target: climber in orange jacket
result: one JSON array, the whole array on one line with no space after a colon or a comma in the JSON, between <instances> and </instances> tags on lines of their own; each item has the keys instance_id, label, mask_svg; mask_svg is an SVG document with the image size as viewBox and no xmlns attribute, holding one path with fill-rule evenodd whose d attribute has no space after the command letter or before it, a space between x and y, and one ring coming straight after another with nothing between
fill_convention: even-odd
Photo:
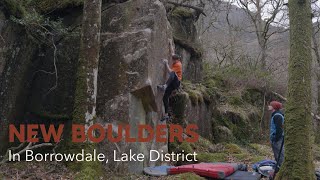
<instances>
[{"instance_id":1,"label":"climber in orange jacket","mask_svg":"<svg viewBox=\"0 0 320 180\"><path fill-rule=\"evenodd\" d=\"M170 69L168 62L168 60L167 59L163 59L163 61L166 67L166 69L169 73L169 77L167 81L164 85L158 85L158 88L164 91L165 91L163 98L163 101L165 109L165 113L161 121L167 120L171 117L170 116L168 112L169 104L169 98L171 94L174 90L179 88L180 84L180 82L182 79L182 69L181 58L180 56L175 54L176 55L172 55L173 64L172 65Z\"/></svg>"}]
</instances>

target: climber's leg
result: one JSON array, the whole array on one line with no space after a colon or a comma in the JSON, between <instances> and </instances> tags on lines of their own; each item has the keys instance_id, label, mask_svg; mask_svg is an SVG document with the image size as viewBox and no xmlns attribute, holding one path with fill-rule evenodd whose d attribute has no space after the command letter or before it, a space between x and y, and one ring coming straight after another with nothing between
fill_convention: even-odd
<instances>
[{"instance_id":1,"label":"climber's leg","mask_svg":"<svg viewBox=\"0 0 320 180\"><path fill-rule=\"evenodd\" d=\"M169 77L166 83L167 87L168 86L175 80L178 79L178 78L175 72L173 70L170 74L169 72Z\"/></svg>"},{"instance_id":2,"label":"climber's leg","mask_svg":"<svg viewBox=\"0 0 320 180\"><path fill-rule=\"evenodd\" d=\"M175 72L173 71L169 73L169 77L165 84L163 85L158 85L157 87L162 90L166 90L166 88L172 85L175 87L178 88L176 87L178 82L179 82L179 80Z\"/></svg>"},{"instance_id":3,"label":"climber's leg","mask_svg":"<svg viewBox=\"0 0 320 180\"><path fill-rule=\"evenodd\" d=\"M163 98L163 100L165 111L164 118L163 116L162 120L165 120L169 118L168 109L169 111L169 98L171 94L174 89L173 86L168 86L165 91Z\"/></svg>"}]
</instances>

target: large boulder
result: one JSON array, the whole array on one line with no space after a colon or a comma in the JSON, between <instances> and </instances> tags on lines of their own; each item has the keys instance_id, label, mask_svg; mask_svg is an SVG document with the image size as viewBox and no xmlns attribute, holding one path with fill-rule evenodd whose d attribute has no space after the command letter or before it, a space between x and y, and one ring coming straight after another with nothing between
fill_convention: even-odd
<instances>
[{"instance_id":1,"label":"large boulder","mask_svg":"<svg viewBox=\"0 0 320 180\"><path fill-rule=\"evenodd\" d=\"M0 76L0 143L0 155L6 151L8 144L8 123L14 123L23 119L24 108L26 104L29 84L32 76L32 59L36 56L37 46L34 42L30 41L26 32L25 29L9 20L9 17L4 14L0 4Z\"/></svg>"},{"instance_id":2,"label":"large boulder","mask_svg":"<svg viewBox=\"0 0 320 180\"><path fill-rule=\"evenodd\" d=\"M137 137L138 134L137 129L137 124L147 124L153 126L157 125L162 114L162 92L157 91L156 85L163 83L167 75L161 59L165 58L169 59L173 48L171 28L166 16L166 12L162 3L157 0L134 0L112 6L112 8L106 9L102 14L101 48L99 68L98 85L97 112L98 118L100 123L110 123L115 127L120 124L128 124L132 127L130 132L132 137ZM157 150L161 149L167 151L167 143L159 143L154 141L147 143L111 143L107 141L100 145L100 150L108 155L112 155L114 150L122 153L127 152L131 149L135 153L144 153L145 157L149 157L149 150L153 149ZM143 166L156 165L148 160L142 162L113 162L106 164L107 167L117 171L142 172Z\"/></svg>"},{"instance_id":3,"label":"large boulder","mask_svg":"<svg viewBox=\"0 0 320 180\"><path fill-rule=\"evenodd\" d=\"M193 82L198 82L202 80L202 48L198 40L198 35L197 30L195 24L197 20L197 12L189 8L179 7L174 7L168 10L169 11L168 15L170 23L173 29L173 33L174 41L176 48L174 52L182 56L183 72L184 78Z\"/></svg>"},{"instance_id":4,"label":"large boulder","mask_svg":"<svg viewBox=\"0 0 320 180\"><path fill-rule=\"evenodd\" d=\"M213 104L204 100L203 96L200 91L197 95L193 94L189 91L190 92L182 92L178 93L170 98L170 105L171 103L173 113L175 118L174 117L173 123L180 124L184 126L188 124L197 124L198 128L197 132L203 137L209 140L213 140L213 127L212 114ZM198 96L199 97L193 97Z\"/></svg>"},{"instance_id":5,"label":"large boulder","mask_svg":"<svg viewBox=\"0 0 320 180\"><path fill-rule=\"evenodd\" d=\"M167 18L165 8L159 0L133 0L111 5L104 3L102 15L101 48L99 67L97 101L97 122L104 124L108 123L113 124L115 129L120 124L129 124L131 128L131 137L137 136L137 124L157 125L162 115L162 100L163 92L157 91L156 85L164 83L167 77L166 71L161 59L165 58L171 60L171 55L174 51L174 46L170 24ZM1 127L14 122L20 123L34 119L70 119L73 108L76 72L80 39L75 29L81 22L81 10L74 9L63 14L63 23L75 31L76 36L70 35L57 40L55 45L39 45L28 38L26 31L23 27L11 22L0 12L0 32L6 44L0 43L0 94L0 107L1 119ZM111 143L107 141L99 144L99 150L107 155L110 161L113 156L113 150L123 153L129 152L130 148L134 153L144 153L147 158L151 149L167 151L167 144L153 141L146 143L126 143L123 139L122 143ZM142 173L143 167L159 164L162 162L150 162L148 158L144 162L110 162L106 164L106 168L112 168L117 171ZM7 138L4 134L0 134L1 140L0 147L5 151ZM57 85L55 74L49 73L55 71L56 64L58 75ZM5 124L3 119L8 120Z\"/></svg>"}]
</instances>

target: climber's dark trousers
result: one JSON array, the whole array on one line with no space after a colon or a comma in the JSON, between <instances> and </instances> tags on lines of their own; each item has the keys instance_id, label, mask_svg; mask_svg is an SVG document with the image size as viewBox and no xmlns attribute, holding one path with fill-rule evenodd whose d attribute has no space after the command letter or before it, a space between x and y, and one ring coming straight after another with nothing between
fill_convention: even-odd
<instances>
[{"instance_id":1,"label":"climber's dark trousers","mask_svg":"<svg viewBox=\"0 0 320 180\"><path fill-rule=\"evenodd\" d=\"M167 88L166 89L163 97L163 101L165 109L165 113L168 113L169 103L169 98L171 94L174 90L179 88L180 84L180 82L175 72L172 71L169 75L169 77L166 83L167 84Z\"/></svg>"}]
</instances>

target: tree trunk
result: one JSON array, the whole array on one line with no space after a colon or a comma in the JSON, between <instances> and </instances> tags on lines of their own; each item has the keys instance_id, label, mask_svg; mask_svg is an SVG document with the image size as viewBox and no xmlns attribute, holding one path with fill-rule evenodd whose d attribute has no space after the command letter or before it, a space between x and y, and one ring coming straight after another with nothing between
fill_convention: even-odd
<instances>
[{"instance_id":1,"label":"tree trunk","mask_svg":"<svg viewBox=\"0 0 320 180\"><path fill-rule=\"evenodd\" d=\"M266 49L266 41L264 35L264 27L262 18L261 13L262 15L261 4L260 0L256 0L256 3L255 3L257 11L256 14L256 32L261 53L260 64L260 69L263 71L267 70L266 69L266 57L267 56Z\"/></svg>"},{"instance_id":2,"label":"tree trunk","mask_svg":"<svg viewBox=\"0 0 320 180\"><path fill-rule=\"evenodd\" d=\"M320 57L318 41L316 34L315 27L313 27L312 30L312 36L313 48L315 56L315 60L314 65L315 71L314 69L313 74L315 81L315 86L314 84L315 94L314 96L315 100L315 106L313 110L314 111L313 113L317 115L320 111L320 105L319 107L320 97ZM314 122L313 124L314 126L314 130L315 142L319 144L320 142L320 136L319 121L317 118L313 118Z\"/></svg>"},{"instance_id":3,"label":"tree trunk","mask_svg":"<svg viewBox=\"0 0 320 180\"><path fill-rule=\"evenodd\" d=\"M83 124L89 127L93 122L96 115L96 108L97 86L98 67L100 46L101 15L101 10L102 0L85 0L84 5L82 26L81 37L80 52L79 57L77 73L77 78L74 107L73 116L73 123L79 124ZM101 165L99 162L95 162L91 161L93 162L88 162L79 164L80 166L81 172L79 176L84 176L90 179L97 178L96 174L101 170ZM71 151L78 151L84 148L90 151L95 145L89 142L79 145L79 143L73 143ZM92 173L88 174L88 167Z\"/></svg>"},{"instance_id":4,"label":"tree trunk","mask_svg":"<svg viewBox=\"0 0 320 180\"><path fill-rule=\"evenodd\" d=\"M266 71L266 65L267 67L266 63L267 53L266 41L264 39L263 41L260 45L261 51L261 61L260 59L261 63L261 69L262 71Z\"/></svg>"},{"instance_id":5,"label":"tree trunk","mask_svg":"<svg viewBox=\"0 0 320 180\"><path fill-rule=\"evenodd\" d=\"M311 108L311 65L312 61L311 46L312 27L311 18L311 6L309 0L289 0L290 35L290 50L289 71L288 94L288 99L286 107L285 136L285 159L280 171L276 178L277 179L286 180L295 179L308 180L315 179L312 153L311 122L312 120L310 112Z\"/></svg>"},{"instance_id":6,"label":"tree trunk","mask_svg":"<svg viewBox=\"0 0 320 180\"><path fill-rule=\"evenodd\" d=\"M101 18L101 0L85 0L84 3L84 10L81 35L81 40L78 69L77 76L77 82L75 98L75 102L73 116L73 122L86 123L86 125L90 125L92 121L96 114L95 110L96 108L97 84L98 66L100 46L100 40Z\"/></svg>"},{"instance_id":7,"label":"tree trunk","mask_svg":"<svg viewBox=\"0 0 320 180\"><path fill-rule=\"evenodd\" d=\"M318 97L317 102L317 114L319 114L320 110L320 104L319 106L320 98L320 65L318 62L317 66L317 70L318 70L316 75L317 77L317 91L318 95L316 96ZM320 120L316 118L314 118L315 120L315 143L320 144Z\"/></svg>"}]
</instances>

